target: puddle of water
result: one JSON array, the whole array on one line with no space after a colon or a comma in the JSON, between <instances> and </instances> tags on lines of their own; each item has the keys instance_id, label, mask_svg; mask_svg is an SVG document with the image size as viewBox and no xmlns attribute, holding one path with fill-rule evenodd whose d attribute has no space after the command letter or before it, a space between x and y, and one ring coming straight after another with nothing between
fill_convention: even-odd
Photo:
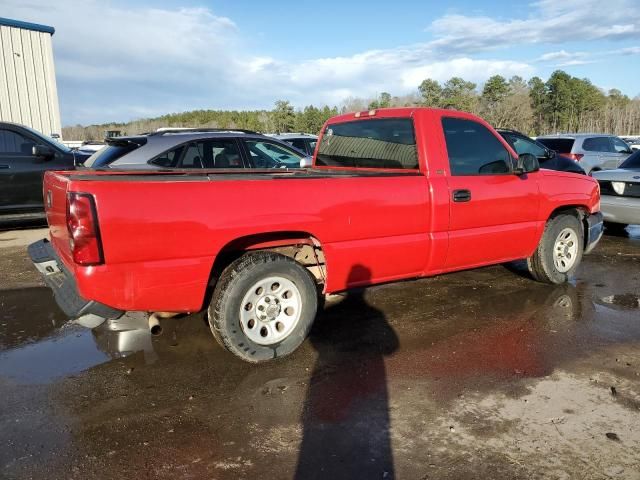
<instances>
[{"instance_id":1,"label":"puddle of water","mask_svg":"<svg viewBox=\"0 0 640 480\"><path fill-rule=\"evenodd\" d=\"M153 363L157 358L144 314L131 314L120 319L106 322L98 328L91 330L71 323L57 307L50 291L46 288L29 288L18 290L0 291L0 305L2 309L0 316L0 375L16 382L32 384L47 383L61 377L72 375L112 359L121 358L139 351L144 352L145 363Z\"/></svg>"},{"instance_id":2,"label":"puddle of water","mask_svg":"<svg viewBox=\"0 0 640 480\"><path fill-rule=\"evenodd\" d=\"M79 326L70 325L62 329L59 335L11 349L0 353L0 376L7 377L18 383L29 384L48 383L60 377L75 374L109 359L108 355L97 349L91 331Z\"/></svg>"}]
</instances>

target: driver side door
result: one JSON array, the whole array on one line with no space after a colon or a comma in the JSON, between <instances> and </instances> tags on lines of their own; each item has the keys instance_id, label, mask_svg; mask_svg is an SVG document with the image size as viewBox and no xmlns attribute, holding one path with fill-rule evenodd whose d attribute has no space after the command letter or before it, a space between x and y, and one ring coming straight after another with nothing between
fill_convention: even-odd
<instances>
[{"instance_id":1,"label":"driver side door","mask_svg":"<svg viewBox=\"0 0 640 480\"><path fill-rule=\"evenodd\" d=\"M449 166L448 178L450 210L449 243L446 265L448 271L526 257L533 249L537 240L538 224L537 219L539 203L537 172L520 175L514 174L511 154L505 146L486 126L473 120L461 118L444 117L442 121Z\"/></svg>"}]
</instances>

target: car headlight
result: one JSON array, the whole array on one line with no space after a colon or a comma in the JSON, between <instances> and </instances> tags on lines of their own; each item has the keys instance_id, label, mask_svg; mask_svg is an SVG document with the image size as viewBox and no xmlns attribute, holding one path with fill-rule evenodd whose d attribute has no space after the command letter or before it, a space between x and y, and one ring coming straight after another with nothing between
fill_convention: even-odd
<instances>
[{"instance_id":1,"label":"car headlight","mask_svg":"<svg viewBox=\"0 0 640 480\"><path fill-rule=\"evenodd\" d=\"M615 182L611 182L612 187L617 194L622 195L624 194L625 186L626 185L625 182L617 182L613 181Z\"/></svg>"}]
</instances>

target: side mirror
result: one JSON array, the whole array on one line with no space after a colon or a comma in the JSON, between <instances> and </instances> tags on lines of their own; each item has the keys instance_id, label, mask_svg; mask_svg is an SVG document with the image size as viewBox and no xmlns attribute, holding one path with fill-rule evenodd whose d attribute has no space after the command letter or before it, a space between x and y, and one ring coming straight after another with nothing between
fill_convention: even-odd
<instances>
[{"instance_id":1,"label":"side mirror","mask_svg":"<svg viewBox=\"0 0 640 480\"><path fill-rule=\"evenodd\" d=\"M555 150L549 149L547 151L547 157L548 159L552 159L557 157L557 153Z\"/></svg>"},{"instance_id":2,"label":"side mirror","mask_svg":"<svg viewBox=\"0 0 640 480\"><path fill-rule=\"evenodd\" d=\"M300 162L300 168L309 168L313 166L313 158L309 156L305 156L307 157L302 158Z\"/></svg>"},{"instance_id":3,"label":"side mirror","mask_svg":"<svg viewBox=\"0 0 640 480\"><path fill-rule=\"evenodd\" d=\"M33 156L39 157L44 159L48 159L52 157L53 157L54 153L53 149L51 147L44 145L34 145L32 148L32 152Z\"/></svg>"},{"instance_id":4,"label":"side mirror","mask_svg":"<svg viewBox=\"0 0 640 480\"><path fill-rule=\"evenodd\" d=\"M531 173L539 170L539 162L536 156L532 154L528 153L524 153L519 155L514 173L517 175L523 175L527 173Z\"/></svg>"}]
</instances>

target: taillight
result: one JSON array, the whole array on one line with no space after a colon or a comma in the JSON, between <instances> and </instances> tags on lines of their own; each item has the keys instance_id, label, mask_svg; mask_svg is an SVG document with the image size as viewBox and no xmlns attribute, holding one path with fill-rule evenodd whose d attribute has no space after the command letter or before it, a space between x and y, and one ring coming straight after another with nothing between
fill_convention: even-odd
<instances>
[{"instance_id":1,"label":"taillight","mask_svg":"<svg viewBox=\"0 0 640 480\"><path fill-rule=\"evenodd\" d=\"M581 154L571 153L567 153L563 155L565 155L571 159L577 162L579 162L582 158L585 155Z\"/></svg>"},{"instance_id":2,"label":"taillight","mask_svg":"<svg viewBox=\"0 0 640 480\"><path fill-rule=\"evenodd\" d=\"M74 262L84 266L102 264L104 260L100 238L96 210L94 200L90 194L73 192L68 194L67 199L67 224L69 235L69 240Z\"/></svg>"}]
</instances>

